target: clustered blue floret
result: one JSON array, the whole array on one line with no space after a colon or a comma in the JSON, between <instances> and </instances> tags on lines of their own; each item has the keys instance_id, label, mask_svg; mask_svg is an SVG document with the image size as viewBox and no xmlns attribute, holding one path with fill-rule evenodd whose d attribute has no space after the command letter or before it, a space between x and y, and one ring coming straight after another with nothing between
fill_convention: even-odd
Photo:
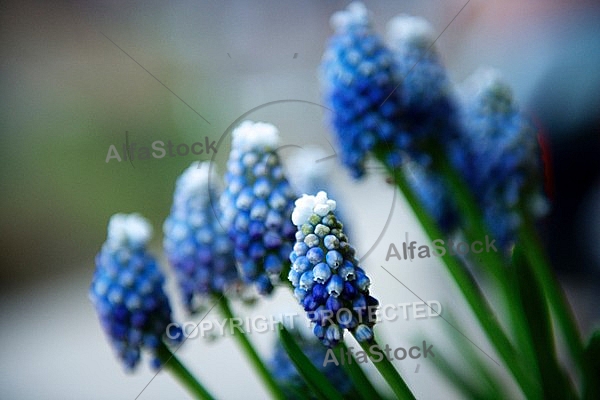
<instances>
[{"instance_id":1,"label":"clustered blue floret","mask_svg":"<svg viewBox=\"0 0 600 400\"><path fill-rule=\"evenodd\" d=\"M516 238L517 232L522 222L519 209L526 209L529 215L540 216L546 211L547 205L543 198L539 175L541 169L536 131L531 122L519 109L514 101L511 89L502 79L497 71L490 69L482 69L474 74L462 87L461 121L463 125L461 136L453 145L450 152L451 160L471 188L483 210L486 223L501 247L506 248Z\"/></svg>"},{"instance_id":2,"label":"clustered blue floret","mask_svg":"<svg viewBox=\"0 0 600 400\"><path fill-rule=\"evenodd\" d=\"M326 192L320 192L315 196L304 195L295 202L296 206L292 215L292 219L297 227L296 242L290 255L292 265L288 277L294 288L294 294L314 324L313 332L325 346L333 347L341 340L345 329L351 331L359 341L370 341L373 337L373 327L376 321L374 312L379 302L369 294L370 281L355 256L355 249L349 244L347 236L342 232L343 224L335 217L335 201L328 199Z\"/></svg>"},{"instance_id":3,"label":"clustered blue floret","mask_svg":"<svg viewBox=\"0 0 600 400\"><path fill-rule=\"evenodd\" d=\"M222 220L234 245L234 254L242 277L245 281L254 283L261 294L270 294L287 260L293 242L295 229L290 220L294 200L296 196L285 176L279 157L276 152L279 138L277 129L271 124L257 122L245 121L233 131L232 147L225 176L226 188L221 197Z\"/></svg>"},{"instance_id":4,"label":"clustered blue floret","mask_svg":"<svg viewBox=\"0 0 600 400\"><path fill-rule=\"evenodd\" d=\"M163 225L164 237L163 243L166 256L175 271L185 305L189 312L194 312L201 301L214 294L220 294L233 284L237 283L239 278L233 253L233 244L221 225L218 203L220 192L219 182L215 172L215 167L209 162L194 162L177 180L171 212Z\"/></svg>"},{"instance_id":5,"label":"clustered blue floret","mask_svg":"<svg viewBox=\"0 0 600 400\"><path fill-rule=\"evenodd\" d=\"M161 363L156 356L156 351L171 321L171 309L167 296L163 290L164 278L153 256L146 251L146 244L151 235L151 228L147 221L137 214L116 214L110 219L107 240L96 257L96 267L89 294L98 314L102 326L118 355L128 370L135 368L141 357L141 350L146 349L154 354L152 364L156 369ZM177 328L173 328L169 337L181 337L181 333Z\"/></svg>"},{"instance_id":6,"label":"clustered blue floret","mask_svg":"<svg viewBox=\"0 0 600 400\"><path fill-rule=\"evenodd\" d=\"M395 90L398 83L394 78L393 63L393 56L373 29L367 10L361 3L352 3L347 10L334 14L331 21L336 32L330 41L321 64L321 82L324 89L325 102L333 110L331 121L337 136L342 161L349 169L353 176L360 177L365 174L365 164L368 153L378 148L388 149L408 147L411 139L410 135L402 130L399 124L401 107L398 96L391 96L386 99ZM400 153L394 152L390 160L395 167L401 165Z\"/></svg>"},{"instance_id":7,"label":"clustered blue floret","mask_svg":"<svg viewBox=\"0 0 600 400\"><path fill-rule=\"evenodd\" d=\"M311 392L309 388L290 359L281 342L277 340L273 355L269 363L269 369L277 383L279 384L287 399L292 399L296 400L317 398ZM326 349L316 340L307 339L298 334L294 334L295 341L310 361L342 395L349 396L354 387L352 382L347 375L343 368L333 363L328 363L323 367L323 360L326 359Z\"/></svg>"},{"instance_id":8,"label":"clustered blue floret","mask_svg":"<svg viewBox=\"0 0 600 400\"><path fill-rule=\"evenodd\" d=\"M447 75L447 71L435 46L436 35L433 28L429 22L423 18L402 14L395 17L388 23L387 36L387 44L392 52L394 61L393 65L394 77L396 81L401 83L393 95L398 97L402 108L402 119L406 131L410 132L411 139L414 144L411 153L411 158L423 165L427 165L428 159L426 152L432 140L443 144L457 137L459 128L456 113L457 108L453 84Z\"/></svg>"},{"instance_id":9,"label":"clustered blue floret","mask_svg":"<svg viewBox=\"0 0 600 400\"><path fill-rule=\"evenodd\" d=\"M501 246L508 250L521 224L522 213L535 218L544 214L548 207L540 186L540 160L535 131L531 124L514 103L508 86L496 79L485 88L457 91L448 76L434 45L436 38L432 26L423 18L401 15L391 20L388 27L387 43L383 44L373 29L364 5L353 2L346 11L334 14L332 21L335 31L322 62L322 85L326 103L333 111L333 129L340 144L342 160L355 177L363 176L366 155L374 154L390 169L404 167L408 182L423 205L444 231L451 232L460 221L445 180L434 171L441 165L433 165L432 160L444 154L472 190L483 213L488 228Z\"/></svg>"},{"instance_id":10,"label":"clustered blue floret","mask_svg":"<svg viewBox=\"0 0 600 400\"><path fill-rule=\"evenodd\" d=\"M355 178L364 175L364 165L368 154L376 152L384 157L384 163L391 169L398 168L409 159L425 165L430 161L427 151L431 140L447 142L457 135L457 122L455 118L455 101L452 95L452 86L438 54L432 46L435 40L431 26L424 19L402 15L395 18L389 23L388 44L383 42L373 28L366 8L360 3L351 3L347 10L334 14L332 21L335 31L324 54L321 66L321 80L326 104L333 110L332 124L341 149L341 159Z\"/></svg>"}]
</instances>

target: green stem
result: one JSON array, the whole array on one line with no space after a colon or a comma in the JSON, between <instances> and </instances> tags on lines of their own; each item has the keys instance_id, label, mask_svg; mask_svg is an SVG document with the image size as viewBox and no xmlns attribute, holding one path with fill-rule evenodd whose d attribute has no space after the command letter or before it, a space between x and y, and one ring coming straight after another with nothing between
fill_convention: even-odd
<instances>
[{"instance_id":1,"label":"green stem","mask_svg":"<svg viewBox=\"0 0 600 400\"><path fill-rule=\"evenodd\" d=\"M336 388L328 379L323 372L319 370L303 352L292 335L284 326L280 324L279 334L280 342L287 354L289 358L302 378L316 397L321 400L342 400L344 396Z\"/></svg>"},{"instance_id":2,"label":"green stem","mask_svg":"<svg viewBox=\"0 0 600 400\"><path fill-rule=\"evenodd\" d=\"M472 375L469 376L465 374L464 370L451 363L447 358L442 355L438 354L434 362L434 365L441 374L458 390L459 390L464 398L498 400L506 398L498 392L494 391L487 381L478 379ZM482 364L476 365L477 368L482 368Z\"/></svg>"},{"instance_id":3,"label":"green stem","mask_svg":"<svg viewBox=\"0 0 600 400\"><path fill-rule=\"evenodd\" d=\"M186 368L170 350L161 340L156 351L156 355L162 364L164 369L167 369L174 377L178 379L183 386L188 389L189 392L199 399L208 400L213 400L214 398L204 387Z\"/></svg>"},{"instance_id":4,"label":"green stem","mask_svg":"<svg viewBox=\"0 0 600 400\"><path fill-rule=\"evenodd\" d=\"M515 296L515 288L518 278L518 272L513 265L507 267L506 275L499 284L507 305L514 331L519 347L522 352L522 357L524 362L528 363L528 368L530 375L541 378L540 369L535 352L534 343L535 337L532 332L529 321L525 315L524 310L518 296Z\"/></svg>"},{"instance_id":5,"label":"green stem","mask_svg":"<svg viewBox=\"0 0 600 400\"><path fill-rule=\"evenodd\" d=\"M491 308L472 277L458 260L447 253L441 256L449 272L460 289L488 337L513 375L526 396L530 398L540 398L539 388L534 385L530 376L525 373L521 364L515 362L516 352L503 330ZM392 176L399 189L403 194L431 241L443 237L435 223L423 208L411 189L403 174L400 170L387 167L384 152L377 152L376 155Z\"/></svg>"},{"instance_id":6,"label":"green stem","mask_svg":"<svg viewBox=\"0 0 600 400\"><path fill-rule=\"evenodd\" d=\"M533 270L551 309L554 313L556 317L558 326L566 340L572 359L579 369L582 374L584 381L584 386L593 386L597 385L595 378L590 376L584 356L584 347L573 315L565 295L552 274L550 264L539 240L532 221L528 217L523 224L520 234L520 238L526 251L525 253L528 262Z\"/></svg>"},{"instance_id":7,"label":"green stem","mask_svg":"<svg viewBox=\"0 0 600 400\"><path fill-rule=\"evenodd\" d=\"M361 342L357 340L362 348L373 362L376 368L391 388L398 399L416 399L412 392L398 372L389 360L385 357L379 357L383 354L379 351L374 355L371 349L374 345L381 348L374 339L368 342ZM377 356L377 359L381 358L381 360L374 360L373 356Z\"/></svg>"},{"instance_id":8,"label":"green stem","mask_svg":"<svg viewBox=\"0 0 600 400\"><path fill-rule=\"evenodd\" d=\"M348 349L345 342L341 341L339 345L343 350L344 354L349 354L352 358L352 362L343 364L343 368L352 381L356 390L361 397L361 398L371 400L379 400L383 398L381 396L365 374L359 364L354 358L354 356Z\"/></svg>"},{"instance_id":9,"label":"green stem","mask_svg":"<svg viewBox=\"0 0 600 400\"><path fill-rule=\"evenodd\" d=\"M362 398L372 400L377 400L382 399L382 397L370 381L352 354L348 349L344 341L342 341L337 345L344 350L344 354L349 354L352 358L353 362L348 363L344 363L342 367L352 381L356 390L361 397ZM287 288L290 289L293 295L293 285L287 279L287 273L285 273L286 278L282 281Z\"/></svg>"},{"instance_id":10,"label":"green stem","mask_svg":"<svg viewBox=\"0 0 600 400\"><path fill-rule=\"evenodd\" d=\"M540 377L540 367L537 363L534 348L533 337L522 306L517 295L515 297L516 272L509 260L503 257L502 253L485 251L477 255L481 265L485 267L482 272L490 275L494 279L500 290L510 316L513 329L519 348L523 353L522 359L527 362L529 375ZM465 182L450 163L443 151L439 148L434 151L434 163L433 168L445 178L451 189L457 204L464 219L463 229L466 236L471 243L476 240L480 240L490 235L485 227L479 205Z\"/></svg>"},{"instance_id":11,"label":"green stem","mask_svg":"<svg viewBox=\"0 0 600 400\"><path fill-rule=\"evenodd\" d=\"M574 388L558 362L556 354L555 339L552 327L551 317L548 307L548 303L536 275L527 260L522 247L518 244L513 251L513 264L518 271L517 290L530 324L533 334L536 339L534 344L540 370L541 380L544 384L542 388L545 398L569 399L576 398Z\"/></svg>"},{"instance_id":12,"label":"green stem","mask_svg":"<svg viewBox=\"0 0 600 400\"><path fill-rule=\"evenodd\" d=\"M278 384L274 380L270 372L265 365L243 331L238 327L236 327L237 331L233 335L237 340L245 353L269 391L273 398L282 400L286 399ZM225 296L221 296L218 300L218 304L224 317L230 320L235 318L229 305L228 300Z\"/></svg>"}]
</instances>

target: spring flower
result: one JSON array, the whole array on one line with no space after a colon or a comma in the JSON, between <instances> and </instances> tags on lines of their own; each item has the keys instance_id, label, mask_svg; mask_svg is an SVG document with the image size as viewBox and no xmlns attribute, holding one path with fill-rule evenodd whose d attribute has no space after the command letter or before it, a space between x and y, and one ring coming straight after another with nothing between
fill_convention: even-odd
<instances>
[{"instance_id":1,"label":"spring flower","mask_svg":"<svg viewBox=\"0 0 600 400\"><path fill-rule=\"evenodd\" d=\"M311 391L297 370L279 341L275 343L274 352L269 364L269 369L280 386L288 399L300 400L308 398L312 399L316 397L310 395ZM325 375L325 376L339 392L345 396L350 396L353 389L353 385L343 368L332 363L329 363L323 368L323 361L326 357L326 349L317 341L304 338L292 330L296 342L300 347L302 351L310 360L315 367Z\"/></svg>"},{"instance_id":2,"label":"spring flower","mask_svg":"<svg viewBox=\"0 0 600 400\"><path fill-rule=\"evenodd\" d=\"M276 150L279 143L279 134L276 127L268 123L244 121L232 133L232 147L225 177L226 188L221 197L222 221L234 245L234 254L244 280L255 283L260 294L270 294L273 289L273 283L278 277L288 260L288 256L293 242L295 229L290 220L295 195L285 176Z\"/></svg>"},{"instance_id":3,"label":"spring flower","mask_svg":"<svg viewBox=\"0 0 600 400\"><path fill-rule=\"evenodd\" d=\"M428 21L420 17L416 17L403 14L396 17L389 21L387 30L386 41L393 54L394 60L393 68L396 81L403 82L394 95L399 97L399 102L403 109L403 119L405 128L410 132L414 142L423 142L417 144L423 152L427 152L427 140L434 139L442 143L449 141L457 135L456 107L453 93L454 89L435 46L436 35L434 29ZM413 152L413 158L423 156L417 152Z\"/></svg>"},{"instance_id":4,"label":"spring flower","mask_svg":"<svg viewBox=\"0 0 600 400\"><path fill-rule=\"evenodd\" d=\"M531 123L519 109L514 100L511 90L496 70L482 69L475 73L462 87L462 135L451 150L452 161L472 190L484 213L484 218L488 227L500 245L505 248L514 240L521 223L520 209L524 209L527 214L534 217L543 215L547 210L547 204L541 192L540 181L540 156L535 130Z\"/></svg>"},{"instance_id":5,"label":"spring flower","mask_svg":"<svg viewBox=\"0 0 600 400\"><path fill-rule=\"evenodd\" d=\"M96 258L96 268L90 288L90 298L96 309L102 326L118 355L128 370L132 369L139 363L141 350L146 349L154 353L171 321L171 310L168 298L163 290L164 278L155 260L146 250L146 246L151 237L152 229L148 222L138 214L115 214L109 221L107 239ZM176 332L170 332L172 337L182 337ZM155 356L153 366L158 367L159 362Z\"/></svg>"},{"instance_id":6,"label":"spring flower","mask_svg":"<svg viewBox=\"0 0 600 400\"><path fill-rule=\"evenodd\" d=\"M219 180L216 175L215 168L208 162L193 162L177 180L172 209L163 226L165 254L173 267L188 311L193 312L197 306L197 302L212 294L221 294L231 285L237 282L238 276L233 251L233 245L220 223L218 212L218 200L220 193Z\"/></svg>"},{"instance_id":7,"label":"spring flower","mask_svg":"<svg viewBox=\"0 0 600 400\"><path fill-rule=\"evenodd\" d=\"M339 145L341 160L350 170L353 176L358 178L364 175L367 154L377 149L382 149L389 154L389 163L395 168L402 162L401 155L397 150L407 148L411 140L410 135L399 125L401 108L398 95L387 97L396 90L398 83L395 79L393 65L393 57L373 28L368 12L362 3L351 3L346 10L334 14L331 19L331 24L335 31L323 56L320 77L326 105L333 110L331 121Z\"/></svg>"},{"instance_id":8,"label":"spring flower","mask_svg":"<svg viewBox=\"0 0 600 400\"><path fill-rule=\"evenodd\" d=\"M378 304L377 300L369 295L370 281L358 264L353 247L349 244L347 236L342 231L343 226L334 213L336 209L336 202L328 198L326 193L322 191L315 196L304 195L296 200L292 218L293 223L299 229L296 233L296 242L290 256L292 263L288 278L294 287L294 293L314 324L314 334L327 346L333 347L341 340L345 329L350 330L360 342L371 340L373 336L372 328L375 323L374 309Z\"/></svg>"}]
</instances>

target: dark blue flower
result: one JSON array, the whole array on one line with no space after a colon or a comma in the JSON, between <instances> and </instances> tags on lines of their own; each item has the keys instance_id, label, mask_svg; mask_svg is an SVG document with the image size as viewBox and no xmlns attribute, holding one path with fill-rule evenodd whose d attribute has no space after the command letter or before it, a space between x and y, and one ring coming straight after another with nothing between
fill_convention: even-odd
<instances>
[{"instance_id":1,"label":"dark blue flower","mask_svg":"<svg viewBox=\"0 0 600 400\"><path fill-rule=\"evenodd\" d=\"M373 28L366 8L360 3L351 3L346 10L334 14L330 20L335 32L324 54L321 66L321 82L326 105L333 110L331 120L340 150L341 160L350 170L354 177L361 177L365 171L365 162L368 154L378 148L395 155L389 159L393 167L399 166L402 158L397 150L404 150L410 145L411 137L400 126L400 115L402 108L398 96L391 95L397 89L398 83L394 78L393 57Z\"/></svg>"},{"instance_id":2,"label":"dark blue flower","mask_svg":"<svg viewBox=\"0 0 600 400\"><path fill-rule=\"evenodd\" d=\"M393 68L395 79L402 84L394 94L403 109L402 115L405 129L410 132L415 148L423 152L413 151L411 154L414 160L422 164L427 163L427 158L421 158L429 149L428 141L434 140L439 143L444 144L453 139L458 133L457 110L456 101L453 94L454 90L445 68L435 47L436 34L429 22L422 18L403 14L394 18L388 23L387 38L387 43L393 54L394 60Z\"/></svg>"},{"instance_id":3,"label":"dark blue flower","mask_svg":"<svg viewBox=\"0 0 600 400\"><path fill-rule=\"evenodd\" d=\"M294 239L295 228L290 220L295 194L285 176L276 150L279 142L279 134L274 126L266 123L245 121L232 132L232 147L225 177L226 188L221 197L222 221L234 245L234 254L239 267L241 276L248 282L254 282L259 292L263 294L271 293L273 289L273 281L277 279L288 259Z\"/></svg>"},{"instance_id":4,"label":"dark blue flower","mask_svg":"<svg viewBox=\"0 0 600 400\"><path fill-rule=\"evenodd\" d=\"M535 130L532 124L515 103L510 87L504 82L497 71L482 69L473 75L462 87L461 137L452 145L450 154L453 163L470 187L483 211L485 220L488 228L501 247L505 249L515 240L517 232L522 222L522 211L533 217L543 215L547 210L547 204L541 190L541 159Z\"/></svg>"},{"instance_id":5,"label":"dark blue flower","mask_svg":"<svg viewBox=\"0 0 600 400\"><path fill-rule=\"evenodd\" d=\"M238 277L233 251L233 245L220 223L219 218L218 198L220 194L219 182L213 167L209 162L199 163L195 161L177 180L171 212L163 225L165 253L176 274L186 308L191 312L195 311L199 301L209 295L222 293L232 284L237 283Z\"/></svg>"},{"instance_id":6,"label":"dark blue flower","mask_svg":"<svg viewBox=\"0 0 600 400\"><path fill-rule=\"evenodd\" d=\"M432 28L424 19L402 15L390 20L387 47L373 29L367 10L361 3L352 3L346 11L335 13L331 20L336 30L324 55L321 68L321 82L326 103L332 110L332 125L340 146L342 160L356 178L362 176L367 155L374 154L390 169L398 168L408 159L426 166L433 146L444 145L457 136L459 127L453 89L445 68L433 46L435 36Z\"/></svg>"},{"instance_id":7,"label":"dark blue flower","mask_svg":"<svg viewBox=\"0 0 600 400\"><path fill-rule=\"evenodd\" d=\"M335 217L336 202L327 198L327 194L322 191L315 196L304 195L295 202L292 220L297 227L296 242L290 258L294 260L288 277L295 289L294 293L310 319L314 324L314 334L327 346L333 347L342 339L344 330L347 329L354 333L360 333L357 338L362 341L367 341L373 338L372 328L376 321L375 312L378 302L369 295L370 280L359 266L354 249L349 245L347 236L342 232L342 223Z\"/></svg>"},{"instance_id":8,"label":"dark blue flower","mask_svg":"<svg viewBox=\"0 0 600 400\"><path fill-rule=\"evenodd\" d=\"M96 309L102 326L111 341L114 348L127 369L133 369L139 362L142 348L154 353L166 332L170 338L181 338L182 334L178 328L171 328L171 309L167 296L163 290L164 278L155 260L146 250L146 245L151 236L151 228L148 222L137 214L116 214L110 220L108 227L108 237L96 259L96 267L90 289L90 298ZM155 357L152 365L158 368L159 362Z\"/></svg>"}]
</instances>

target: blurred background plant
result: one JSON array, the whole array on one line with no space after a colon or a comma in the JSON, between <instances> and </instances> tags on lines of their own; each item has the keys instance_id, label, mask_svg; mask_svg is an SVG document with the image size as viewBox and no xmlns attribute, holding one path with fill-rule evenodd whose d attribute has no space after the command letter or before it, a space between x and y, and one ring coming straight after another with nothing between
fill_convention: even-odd
<instances>
[{"instance_id":1,"label":"blurred background plant","mask_svg":"<svg viewBox=\"0 0 600 400\"><path fill-rule=\"evenodd\" d=\"M158 228L170 210L174 180L197 157L189 156L126 163L104 162L110 143L120 148L126 130L130 141L148 145L156 140L190 143L197 137L219 138L236 118L254 107L274 100L296 98L321 102L316 73L329 32L328 19L333 12L344 8L348 2L310 2L285 6L276 2L212 4L181 3L165 5L107 2L4 2L0 15L1 93L2 221L1 303L2 363L1 385L8 398L103 398L121 395L135 397L149 380L150 372L127 377L117 369L89 305L85 300L92 273L90 255L98 252L110 214L140 210ZM597 68L600 45L597 22L599 6L593 1L518 1L494 2L472 1L435 44L453 80L461 81L483 63L501 69L516 98L531 114L544 139L545 187L553 207L539 229L585 336L598 321L599 247L593 245L600 236L600 200L598 120L600 75ZM393 200L393 192L376 173L360 184L351 184L345 172L336 167L332 179L339 184L343 206L356 219L373 221L356 236L358 250L369 248L384 227L391 201L396 208L382 244L419 229L402 199ZM210 345L199 342L187 347L183 358L205 361L194 367L211 387L232 398L241 393L241 388L226 384L218 365L248 381L243 393L259 399L265 393L241 357L223 360L222 354L231 350L229 340ZM257 110L251 118L276 123L288 143L316 144L329 151L329 133L322 121L328 115L317 107L288 103ZM425 297L438 295L455 318L474 326L455 290L449 288L437 265L390 265L399 271L407 285ZM463 2L380 2L369 5L379 32L392 15L407 13L426 17L440 34L462 6ZM382 304L414 300L411 294L376 268L388 247L379 245L370 256L374 286ZM389 340L422 331L437 332L436 341L450 353L451 343L435 320L412 324L387 324L382 330ZM433 369L398 366L425 397L448 393L449 384L431 385ZM184 395L172 380L159 376L144 394L147 398ZM252 313L295 308L294 301L278 295ZM210 122L210 126L105 37L103 33ZM222 170L229 150L226 139L215 158ZM257 337L259 352L269 352L268 338ZM459 367L466 364L462 355L452 354ZM161 240L157 236L150 245L158 250ZM60 359L66 368L51 368ZM175 279L166 279L173 292ZM178 304L174 313L185 315Z\"/></svg>"}]
</instances>

